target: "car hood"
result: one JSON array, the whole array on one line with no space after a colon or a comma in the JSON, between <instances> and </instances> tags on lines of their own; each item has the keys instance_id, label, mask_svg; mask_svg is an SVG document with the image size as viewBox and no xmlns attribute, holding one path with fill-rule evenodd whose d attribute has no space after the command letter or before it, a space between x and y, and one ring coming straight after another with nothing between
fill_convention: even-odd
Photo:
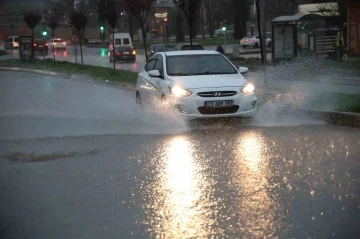
<instances>
[{"instance_id":1,"label":"car hood","mask_svg":"<svg viewBox=\"0 0 360 239\"><path fill-rule=\"evenodd\" d=\"M207 75L185 76L169 76L168 79L174 84L176 84L189 89L209 88L230 87L240 87L244 86L246 81L240 73L238 74L213 75Z\"/></svg>"}]
</instances>

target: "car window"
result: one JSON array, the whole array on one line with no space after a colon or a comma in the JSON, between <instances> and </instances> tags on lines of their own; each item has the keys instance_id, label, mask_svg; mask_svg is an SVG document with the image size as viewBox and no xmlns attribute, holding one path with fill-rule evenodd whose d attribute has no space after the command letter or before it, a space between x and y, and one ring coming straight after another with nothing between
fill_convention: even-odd
<instances>
[{"instance_id":1,"label":"car window","mask_svg":"<svg viewBox=\"0 0 360 239\"><path fill-rule=\"evenodd\" d=\"M115 39L115 45L121 45L121 39Z\"/></svg>"},{"instance_id":2,"label":"car window","mask_svg":"<svg viewBox=\"0 0 360 239\"><path fill-rule=\"evenodd\" d=\"M192 45L194 46L188 45L183 45L181 49L184 50L203 50L203 47L200 45Z\"/></svg>"},{"instance_id":3,"label":"car window","mask_svg":"<svg viewBox=\"0 0 360 239\"><path fill-rule=\"evenodd\" d=\"M15 36L14 41L17 42L19 41L17 36L16 38Z\"/></svg>"},{"instance_id":4,"label":"car window","mask_svg":"<svg viewBox=\"0 0 360 239\"><path fill-rule=\"evenodd\" d=\"M171 76L209 75L224 74L238 74L238 72L233 65L228 62L225 57L219 54L197 54L193 55L188 55L168 56L166 60L167 74Z\"/></svg>"},{"instance_id":5,"label":"car window","mask_svg":"<svg viewBox=\"0 0 360 239\"><path fill-rule=\"evenodd\" d=\"M163 74L163 59L162 55L158 55L157 60L156 58L156 63L154 69L154 70L158 70L162 76Z\"/></svg>"},{"instance_id":6,"label":"car window","mask_svg":"<svg viewBox=\"0 0 360 239\"><path fill-rule=\"evenodd\" d=\"M130 42L129 38L124 38L123 40L123 44L126 45L130 44Z\"/></svg>"},{"instance_id":7,"label":"car window","mask_svg":"<svg viewBox=\"0 0 360 239\"><path fill-rule=\"evenodd\" d=\"M163 45L155 45L157 46L153 46L153 50L157 52L165 51L166 49L167 48Z\"/></svg>"},{"instance_id":8,"label":"car window","mask_svg":"<svg viewBox=\"0 0 360 239\"><path fill-rule=\"evenodd\" d=\"M55 39L54 42L64 42L64 40L62 39Z\"/></svg>"},{"instance_id":9,"label":"car window","mask_svg":"<svg viewBox=\"0 0 360 239\"><path fill-rule=\"evenodd\" d=\"M257 39L259 39L259 36L254 37Z\"/></svg>"},{"instance_id":10,"label":"car window","mask_svg":"<svg viewBox=\"0 0 360 239\"><path fill-rule=\"evenodd\" d=\"M5 41L8 42L12 42L13 41L12 38L9 38Z\"/></svg>"},{"instance_id":11,"label":"car window","mask_svg":"<svg viewBox=\"0 0 360 239\"><path fill-rule=\"evenodd\" d=\"M145 67L145 71L149 72L149 71L153 70L156 62L156 58L152 59L150 59L148 63L147 63Z\"/></svg>"}]
</instances>

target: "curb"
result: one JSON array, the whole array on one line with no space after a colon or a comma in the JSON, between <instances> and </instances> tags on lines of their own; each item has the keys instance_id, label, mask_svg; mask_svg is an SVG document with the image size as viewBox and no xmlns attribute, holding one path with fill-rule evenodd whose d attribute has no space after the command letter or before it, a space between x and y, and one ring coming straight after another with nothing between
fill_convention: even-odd
<instances>
[{"instance_id":1,"label":"curb","mask_svg":"<svg viewBox=\"0 0 360 239\"><path fill-rule=\"evenodd\" d=\"M299 110L304 112L309 115L313 116L317 118L325 121L328 123L335 125L343 126L347 127L360 128L360 114L358 113L338 112L316 110L314 109L310 109L296 108L296 110Z\"/></svg>"},{"instance_id":2,"label":"curb","mask_svg":"<svg viewBox=\"0 0 360 239\"><path fill-rule=\"evenodd\" d=\"M17 67L0 67L0 70L7 71L14 71L27 72L40 74L45 75L55 76L59 76L59 73L51 71L42 70L34 69L25 68Z\"/></svg>"},{"instance_id":3,"label":"curb","mask_svg":"<svg viewBox=\"0 0 360 239\"><path fill-rule=\"evenodd\" d=\"M0 65L0 71L8 71L27 72L34 73L44 75L55 76L59 76L62 74L60 73L59 73L51 71L41 70L25 68L17 67L1 67ZM117 86L123 89L124 90L135 91L135 87L128 84L119 82L114 82L102 80L95 80L98 82L102 84L109 85Z\"/></svg>"}]
</instances>

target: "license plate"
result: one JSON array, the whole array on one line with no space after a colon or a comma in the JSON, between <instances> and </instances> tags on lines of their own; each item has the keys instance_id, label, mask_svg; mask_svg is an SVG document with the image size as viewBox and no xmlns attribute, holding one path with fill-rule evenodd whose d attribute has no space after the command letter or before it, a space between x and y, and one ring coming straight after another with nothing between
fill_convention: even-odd
<instances>
[{"instance_id":1,"label":"license plate","mask_svg":"<svg viewBox=\"0 0 360 239\"><path fill-rule=\"evenodd\" d=\"M43 45L39 45L39 47L43 47Z\"/></svg>"},{"instance_id":2,"label":"license plate","mask_svg":"<svg viewBox=\"0 0 360 239\"><path fill-rule=\"evenodd\" d=\"M124 54L129 55L127 54L131 54L128 52L124 52Z\"/></svg>"},{"instance_id":3,"label":"license plate","mask_svg":"<svg viewBox=\"0 0 360 239\"><path fill-rule=\"evenodd\" d=\"M224 101L205 101L205 102L204 106L207 107L229 107L233 106L233 100L228 100Z\"/></svg>"}]
</instances>

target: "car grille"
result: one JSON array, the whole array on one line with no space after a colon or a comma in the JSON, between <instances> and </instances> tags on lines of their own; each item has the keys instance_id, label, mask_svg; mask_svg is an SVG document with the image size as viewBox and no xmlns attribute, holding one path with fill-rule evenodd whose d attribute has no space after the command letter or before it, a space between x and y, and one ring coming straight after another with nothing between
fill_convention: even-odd
<instances>
[{"instance_id":1,"label":"car grille","mask_svg":"<svg viewBox=\"0 0 360 239\"><path fill-rule=\"evenodd\" d=\"M215 108L203 107L199 107L198 110L201 114L205 115L216 114L229 114L236 113L238 111L239 107L238 105L233 105L235 106L227 107Z\"/></svg>"},{"instance_id":2,"label":"car grille","mask_svg":"<svg viewBox=\"0 0 360 239\"><path fill-rule=\"evenodd\" d=\"M198 96L203 97L226 97L235 95L238 93L235 91L215 91L213 92L201 92L197 94Z\"/></svg>"}]
</instances>

